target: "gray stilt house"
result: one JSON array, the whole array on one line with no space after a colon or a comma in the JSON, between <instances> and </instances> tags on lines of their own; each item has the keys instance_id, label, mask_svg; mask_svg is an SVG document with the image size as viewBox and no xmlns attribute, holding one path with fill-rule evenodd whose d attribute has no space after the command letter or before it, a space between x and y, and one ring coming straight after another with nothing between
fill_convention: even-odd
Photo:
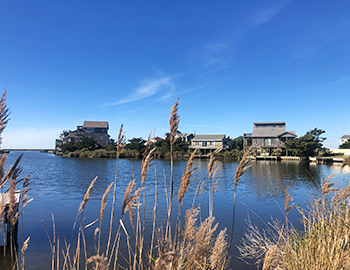
<instances>
[{"instance_id":1,"label":"gray stilt house","mask_svg":"<svg viewBox=\"0 0 350 270\"><path fill-rule=\"evenodd\" d=\"M260 154L264 151L270 155L273 149L281 148L279 149L285 149L285 145L284 143L290 139L296 138L297 136L294 131L286 131L286 126L285 122L256 122L258 123L253 123L254 127L252 133L243 133L244 141L244 148L247 148L249 144L257 145L260 150Z\"/></svg>"},{"instance_id":2,"label":"gray stilt house","mask_svg":"<svg viewBox=\"0 0 350 270\"><path fill-rule=\"evenodd\" d=\"M69 142L78 143L83 137L87 137L95 139L98 144L103 147L107 146L110 137L108 134L109 125L107 121L84 121L83 126L77 126L77 129L73 131L69 130L65 130L60 134L59 139L56 139L56 143L55 147L56 151L60 151L62 145Z\"/></svg>"}]
</instances>

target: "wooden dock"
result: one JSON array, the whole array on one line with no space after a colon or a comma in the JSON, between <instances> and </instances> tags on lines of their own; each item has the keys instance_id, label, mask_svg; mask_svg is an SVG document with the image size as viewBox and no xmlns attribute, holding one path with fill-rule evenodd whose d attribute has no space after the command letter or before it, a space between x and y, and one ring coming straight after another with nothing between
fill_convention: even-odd
<instances>
[{"instance_id":1,"label":"wooden dock","mask_svg":"<svg viewBox=\"0 0 350 270\"><path fill-rule=\"evenodd\" d=\"M33 151L49 153L53 153L57 151L54 149L2 149L1 148L0 153L9 153L13 151L21 151L19 152Z\"/></svg>"},{"instance_id":2,"label":"wooden dock","mask_svg":"<svg viewBox=\"0 0 350 270\"><path fill-rule=\"evenodd\" d=\"M258 160L275 161L295 161L299 162L307 160L304 158L297 157L291 156L250 156L248 157L252 160Z\"/></svg>"},{"instance_id":3,"label":"wooden dock","mask_svg":"<svg viewBox=\"0 0 350 270\"><path fill-rule=\"evenodd\" d=\"M337 163L339 164L343 162L343 158L338 158L322 157L309 157L309 161L312 162L316 163L317 164L330 164Z\"/></svg>"}]
</instances>

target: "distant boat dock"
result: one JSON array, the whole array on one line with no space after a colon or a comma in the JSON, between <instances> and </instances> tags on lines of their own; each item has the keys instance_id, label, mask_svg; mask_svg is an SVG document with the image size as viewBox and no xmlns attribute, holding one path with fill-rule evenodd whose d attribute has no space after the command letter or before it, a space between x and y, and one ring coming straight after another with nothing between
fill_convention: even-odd
<instances>
[{"instance_id":1,"label":"distant boat dock","mask_svg":"<svg viewBox=\"0 0 350 270\"><path fill-rule=\"evenodd\" d=\"M250 156L249 158L252 160L261 160L278 161L304 161L307 159L305 158L296 157L288 156Z\"/></svg>"},{"instance_id":2,"label":"distant boat dock","mask_svg":"<svg viewBox=\"0 0 350 270\"><path fill-rule=\"evenodd\" d=\"M307 161L312 162L318 164L326 164L341 163L343 162L343 158L322 157L309 157L308 159L306 158L297 157L285 156L278 156L280 157L274 156L250 156L249 158L252 160L259 160L278 161Z\"/></svg>"},{"instance_id":3,"label":"distant boat dock","mask_svg":"<svg viewBox=\"0 0 350 270\"><path fill-rule=\"evenodd\" d=\"M49 153L55 153L55 149L2 149L1 148L0 153L9 153L13 151L18 151L22 152L27 151L35 151Z\"/></svg>"}]
</instances>

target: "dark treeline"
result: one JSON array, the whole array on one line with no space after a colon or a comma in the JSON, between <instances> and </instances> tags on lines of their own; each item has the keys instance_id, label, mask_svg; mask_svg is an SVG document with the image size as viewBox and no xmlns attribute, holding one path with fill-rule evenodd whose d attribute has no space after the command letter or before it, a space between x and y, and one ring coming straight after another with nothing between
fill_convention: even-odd
<instances>
[{"instance_id":1,"label":"dark treeline","mask_svg":"<svg viewBox=\"0 0 350 270\"><path fill-rule=\"evenodd\" d=\"M83 137L78 143L69 142L61 146L61 149L63 156L85 157L94 158L112 158L116 157L116 149L117 141L111 138L106 148L100 145L92 138ZM120 156L122 158L142 158L146 148L146 140L141 137L137 138L133 138L128 141ZM240 158L243 154L243 136L238 137L234 139L227 138L231 141L231 149L227 151L218 154L219 157L228 158ZM178 138L173 145L174 158L188 158L193 150L189 148L190 144L185 142ZM165 140L161 140L151 144L151 148L157 148L154 152L157 158L170 158L170 140L166 139Z\"/></svg>"}]
</instances>

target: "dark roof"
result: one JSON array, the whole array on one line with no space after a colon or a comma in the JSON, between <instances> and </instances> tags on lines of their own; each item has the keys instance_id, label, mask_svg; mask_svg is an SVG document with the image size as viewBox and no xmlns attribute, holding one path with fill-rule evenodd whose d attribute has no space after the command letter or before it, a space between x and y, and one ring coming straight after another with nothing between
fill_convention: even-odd
<instances>
[{"instance_id":1,"label":"dark roof","mask_svg":"<svg viewBox=\"0 0 350 270\"><path fill-rule=\"evenodd\" d=\"M342 139L346 139L350 138L350 135L344 135L340 138Z\"/></svg>"},{"instance_id":2,"label":"dark roof","mask_svg":"<svg viewBox=\"0 0 350 270\"><path fill-rule=\"evenodd\" d=\"M83 127L86 128L107 128L108 130L109 126L107 121L84 121Z\"/></svg>"},{"instance_id":3,"label":"dark roof","mask_svg":"<svg viewBox=\"0 0 350 270\"><path fill-rule=\"evenodd\" d=\"M297 137L297 134L296 136L295 131L287 131L283 134L278 135L278 137L284 137L293 138Z\"/></svg>"},{"instance_id":4,"label":"dark roof","mask_svg":"<svg viewBox=\"0 0 350 270\"><path fill-rule=\"evenodd\" d=\"M256 128L254 127L251 137L277 137L280 135L285 133L286 132L284 126L283 128L273 127Z\"/></svg>"},{"instance_id":5,"label":"dark roof","mask_svg":"<svg viewBox=\"0 0 350 270\"><path fill-rule=\"evenodd\" d=\"M225 134L214 134L210 135L197 135L191 140L194 141L201 141L205 140L212 141L221 141L225 138Z\"/></svg>"},{"instance_id":6,"label":"dark roof","mask_svg":"<svg viewBox=\"0 0 350 270\"><path fill-rule=\"evenodd\" d=\"M285 122L254 122L256 123L252 123L255 125L285 125Z\"/></svg>"},{"instance_id":7,"label":"dark roof","mask_svg":"<svg viewBox=\"0 0 350 270\"><path fill-rule=\"evenodd\" d=\"M253 131L251 137L254 138L272 138L283 137L287 137L291 138L296 137L295 132L296 131L286 131L285 126L285 122L260 122L258 123L254 123L254 126Z\"/></svg>"}]
</instances>

